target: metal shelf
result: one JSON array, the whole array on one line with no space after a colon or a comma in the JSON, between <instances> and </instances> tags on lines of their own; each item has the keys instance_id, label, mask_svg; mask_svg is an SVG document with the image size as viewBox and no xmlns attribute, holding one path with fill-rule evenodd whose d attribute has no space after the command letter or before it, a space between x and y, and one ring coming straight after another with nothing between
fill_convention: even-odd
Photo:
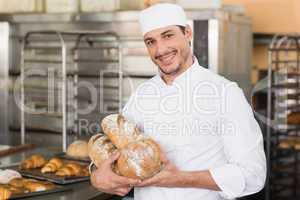
<instances>
[{"instance_id":1,"label":"metal shelf","mask_svg":"<svg viewBox=\"0 0 300 200\"><path fill-rule=\"evenodd\" d=\"M270 44L268 51L269 51L268 85L267 88L268 95L267 112L267 126L266 143L268 166L268 170L272 177L267 179L266 198L267 200L274 199L280 199L278 196L284 194L286 199L295 199L299 198L299 194L297 192L297 187L300 180L300 149L295 146L293 142L284 142L289 138L300 138L300 124L289 124L288 117L289 113L297 111L300 111L300 35L278 35L274 36L268 35L256 35L255 44L259 41ZM290 184L285 184L281 182L286 179L290 179ZM289 163L283 168L279 169L282 163Z\"/></svg>"},{"instance_id":2,"label":"metal shelf","mask_svg":"<svg viewBox=\"0 0 300 200\"><path fill-rule=\"evenodd\" d=\"M25 143L26 123L28 116L36 117L57 118L61 120L62 130L62 149L66 152L67 144L67 137L70 132L76 132L76 124L78 121L78 102L82 100L78 95L78 80L82 69L86 64L82 68L82 63L94 64L99 69L109 69L117 74L117 86L112 88L116 91L117 97L113 103L120 111L122 106L122 66L121 45L119 41L119 37L114 32L92 31L74 31L70 32L48 31L33 31L27 33L23 39L21 71L21 143ZM58 98L59 102L52 105L51 112L36 112L26 113L25 107L28 102L35 105L47 105L47 102L44 103L40 100L50 100L54 101ZM44 98L47 93L41 94L43 98L36 98L32 97L33 103L27 100L30 96L30 89L35 89L37 93L47 91L49 82L55 86L51 94ZM35 85L39 83L38 80L28 85L26 81L32 80L33 77L27 77L29 70L39 70L37 75L42 79L48 80L47 84ZM100 59L94 59L96 53ZM49 78L49 73L53 76ZM50 67L52 71L49 71Z\"/></svg>"}]
</instances>

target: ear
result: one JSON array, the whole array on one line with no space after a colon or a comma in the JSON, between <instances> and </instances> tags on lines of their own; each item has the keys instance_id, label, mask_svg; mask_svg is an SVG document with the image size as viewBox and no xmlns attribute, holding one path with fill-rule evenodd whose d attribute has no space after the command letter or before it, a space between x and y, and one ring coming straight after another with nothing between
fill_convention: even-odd
<instances>
[{"instance_id":1,"label":"ear","mask_svg":"<svg viewBox=\"0 0 300 200\"><path fill-rule=\"evenodd\" d=\"M185 34L187 38L189 41L190 43L192 41L193 33L191 28L190 25L186 25L185 32Z\"/></svg>"}]
</instances>

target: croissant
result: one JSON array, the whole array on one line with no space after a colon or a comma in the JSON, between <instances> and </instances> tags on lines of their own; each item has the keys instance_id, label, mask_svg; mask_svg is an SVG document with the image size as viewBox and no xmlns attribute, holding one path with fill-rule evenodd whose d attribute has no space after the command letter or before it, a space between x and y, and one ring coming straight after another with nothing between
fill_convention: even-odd
<instances>
[{"instance_id":1,"label":"croissant","mask_svg":"<svg viewBox=\"0 0 300 200\"><path fill-rule=\"evenodd\" d=\"M63 161L61 159L57 158L52 158L41 170L42 173L56 172L57 170L63 166Z\"/></svg>"},{"instance_id":2,"label":"croissant","mask_svg":"<svg viewBox=\"0 0 300 200\"><path fill-rule=\"evenodd\" d=\"M24 183L24 188L28 189L31 192L36 192L49 190L54 188L55 187L54 184L47 182L38 181L34 180L29 180Z\"/></svg>"},{"instance_id":3,"label":"croissant","mask_svg":"<svg viewBox=\"0 0 300 200\"><path fill-rule=\"evenodd\" d=\"M20 188L24 187L24 179L22 178L15 178L11 180L8 184L11 186Z\"/></svg>"},{"instance_id":4,"label":"croissant","mask_svg":"<svg viewBox=\"0 0 300 200\"><path fill-rule=\"evenodd\" d=\"M8 188L12 193L14 195L22 194L27 193L30 191L26 189L21 187L8 186Z\"/></svg>"},{"instance_id":5,"label":"croissant","mask_svg":"<svg viewBox=\"0 0 300 200\"><path fill-rule=\"evenodd\" d=\"M8 199L12 196L12 192L5 186L4 185L0 185L0 200L4 200Z\"/></svg>"},{"instance_id":6,"label":"croissant","mask_svg":"<svg viewBox=\"0 0 300 200\"><path fill-rule=\"evenodd\" d=\"M84 167L81 171L81 174L79 175L84 176L89 176L89 171L88 167Z\"/></svg>"},{"instance_id":7,"label":"croissant","mask_svg":"<svg viewBox=\"0 0 300 200\"><path fill-rule=\"evenodd\" d=\"M58 170L56 173L57 176L79 176L81 173L82 167L80 165L73 163L69 163L67 164Z\"/></svg>"},{"instance_id":8,"label":"croissant","mask_svg":"<svg viewBox=\"0 0 300 200\"><path fill-rule=\"evenodd\" d=\"M30 169L39 168L43 166L44 164L45 166L46 161L44 157L40 155L33 155L23 161L20 166L21 169Z\"/></svg>"}]
</instances>

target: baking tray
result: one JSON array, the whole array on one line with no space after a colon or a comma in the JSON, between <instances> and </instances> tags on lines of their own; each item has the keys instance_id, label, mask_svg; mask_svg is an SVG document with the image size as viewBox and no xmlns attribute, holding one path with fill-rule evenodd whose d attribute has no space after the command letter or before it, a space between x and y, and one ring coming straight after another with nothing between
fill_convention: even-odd
<instances>
[{"instance_id":1,"label":"baking tray","mask_svg":"<svg viewBox=\"0 0 300 200\"><path fill-rule=\"evenodd\" d=\"M31 170L19 170L19 171L24 177L35 178L35 179L44 180L59 184L63 185L67 184L80 182L89 180L89 176L81 176L63 177L57 176L54 174L52 174L48 173L44 174L40 172L40 169L35 169Z\"/></svg>"},{"instance_id":2,"label":"baking tray","mask_svg":"<svg viewBox=\"0 0 300 200\"><path fill-rule=\"evenodd\" d=\"M39 196L43 195L56 193L61 192L69 191L73 189L69 187L67 187L56 185L57 186L53 189L47 190L46 191L34 192L26 193L22 194L12 195L12 197L8 198L11 200L18 199L31 198L29 197Z\"/></svg>"},{"instance_id":3,"label":"baking tray","mask_svg":"<svg viewBox=\"0 0 300 200\"><path fill-rule=\"evenodd\" d=\"M90 158L81 158L68 156L66 153L62 152L57 154L56 153L55 157L59 157L59 158L67 160L76 161L87 163L90 163L91 162Z\"/></svg>"},{"instance_id":4,"label":"baking tray","mask_svg":"<svg viewBox=\"0 0 300 200\"><path fill-rule=\"evenodd\" d=\"M48 181L59 184L63 185L68 184L80 182L89 180L89 176L77 176L63 177L57 176L53 173L46 173L44 174L40 172L41 168L26 170L19 169L19 166L14 166L9 168L18 171L22 176L26 177L31 178ZM71 161L69 162L77 163L83 165L88 166L87 163L85 163L77 161Z\"/></svg>"}]
</instances>

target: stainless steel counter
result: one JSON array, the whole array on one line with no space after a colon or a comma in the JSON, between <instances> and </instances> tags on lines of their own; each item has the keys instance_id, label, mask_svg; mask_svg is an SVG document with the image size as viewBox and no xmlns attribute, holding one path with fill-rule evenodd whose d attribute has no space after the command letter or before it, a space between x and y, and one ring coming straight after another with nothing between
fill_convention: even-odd
<instances>
[{"instance_id":1,"label":"stainless steel counter","mask_svg":"<svg viewBox=\"0 0 300 200\"><path fill-rule=\"evenodd\" d=\"M66 186L69 187L73 190L64 191L66 192L61 192L45 195L44 195L28 198L30 200L86 200L90 199L105 200L111 199L111 195L105 194L96 190L87 182L83 182L74 184Z\"/></svg>"},{"instance_id":2,"label":"stainless steel counter","mask_svg":"<svg viewBox=\"0 0 300 200\"><path fill-rule=\"evenodd\" d=\"M67 190L67 191L50 194L27 198L25 199L32 200L86 200L90 199L99 200L107 200L112 198L112 196L101 192L97 190L91 186L90 182L86 181L85 182L81 182L73 184L66 185L66 187L70 188L72 190ZM18 164L19 162L29 155L36 153L39 153L46 156L50 156L56 153L59 153L54 150L51 150L43 148L38 148L36 149L16 154L14 154L10 156L0 158L0 168L5 168L9 166Z\"/></svg>"}]
</instances>

